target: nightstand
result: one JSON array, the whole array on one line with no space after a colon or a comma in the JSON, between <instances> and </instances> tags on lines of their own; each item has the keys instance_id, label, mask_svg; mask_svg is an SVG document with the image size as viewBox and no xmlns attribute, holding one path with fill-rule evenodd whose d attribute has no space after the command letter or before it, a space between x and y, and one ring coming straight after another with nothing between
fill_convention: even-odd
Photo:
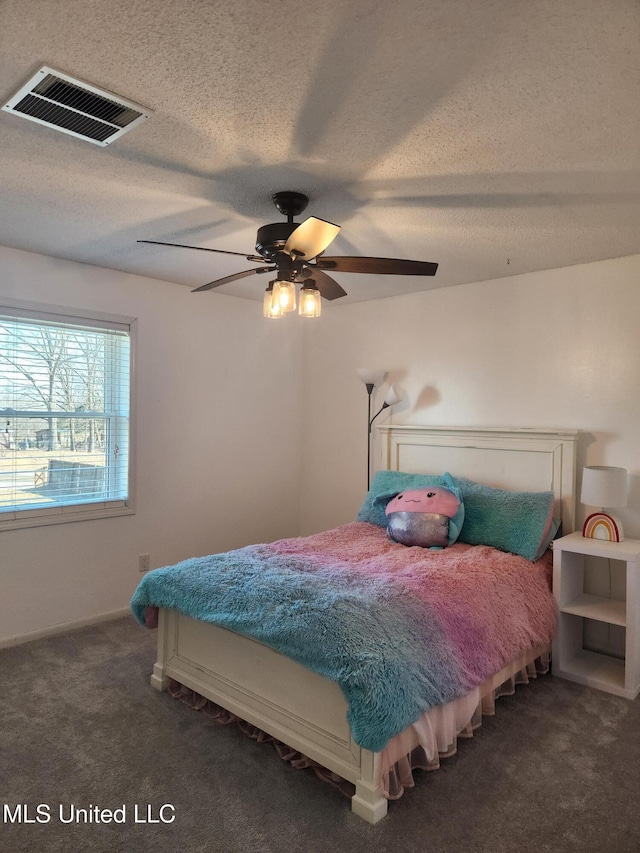
<instances>
[{"instance_id":1,"label":"nightstand","mask_svg":"<svg viewBox=\"0 0 640 853\"><path fill-rule=\"evenodd\" d=\"M582 537L581 532L574 532L553 542L553 585L555 598L560 611L557 635L553 643L553 673L558 676L633 700L640 691L640 540L626 539L618 543ZM584 557L595 557L619 561L626 566L626 602L584 593ZM583 649L583 631L585 618L625 628L625 660Z\"/></svg>"}]
</instances>

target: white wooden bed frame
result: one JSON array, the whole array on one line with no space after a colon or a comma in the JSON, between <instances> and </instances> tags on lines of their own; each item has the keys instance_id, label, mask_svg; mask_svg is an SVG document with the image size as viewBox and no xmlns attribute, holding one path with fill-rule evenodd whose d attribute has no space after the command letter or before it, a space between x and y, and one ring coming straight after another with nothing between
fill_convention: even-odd
<instances>
[{"instance_id":1,"label":"white wooden bed frame","mask_svg":"<svg viewBox=\"0 0 640 853\"><path fill-rule=\"evenodd\" d=\"M347 706L338 685L318 675L263 644L214 625L195 621L172 610L159 610L158 653L150 683L158 690L165 690L173 678L355 784L351 810L372 824L387 814L387 800L383 794L381 754L360 748L353 740L346 719ZM378 427L379 468L421 473L450 473L502 488L533 491L554 490L558 517L562 517L564 534L574 529L576 430L398 426Z\"/></svg>"}]
</instances>

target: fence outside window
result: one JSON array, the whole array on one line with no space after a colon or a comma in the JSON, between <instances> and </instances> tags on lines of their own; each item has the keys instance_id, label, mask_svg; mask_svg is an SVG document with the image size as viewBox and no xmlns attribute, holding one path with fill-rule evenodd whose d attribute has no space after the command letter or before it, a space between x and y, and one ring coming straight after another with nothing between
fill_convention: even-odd
<instances>
[{"instance_id":1,"label":"fence outside window","mask_svg":"<svg viewBox=\"0 0 640 853\"><path fill-rule=\"evenodd\" d=\"M16 527L124 513L131 510L131 365L132 321L62 315L42 308L0 306L0 527Z\"/></svg>"}]
</instances>

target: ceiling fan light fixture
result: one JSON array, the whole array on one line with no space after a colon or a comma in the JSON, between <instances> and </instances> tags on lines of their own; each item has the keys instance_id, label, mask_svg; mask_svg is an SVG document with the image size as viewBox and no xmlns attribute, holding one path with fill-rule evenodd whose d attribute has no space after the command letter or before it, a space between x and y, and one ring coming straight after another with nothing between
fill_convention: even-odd
<instances>
[{"instance_id":1,"label":"ceiling fan light fixture","mask_svg":"<svg viewBox=\"0 0 640 853\"><path fill-rule=\"evenodd\" d=\"M273 289L274 281L271 281L265 291L263 303L263 317L271 319L276 319L284 316L284 312L281 309L273 297L274 290Z\"/></svg>"},{"instance_id":2,"label":"ceiling fan light fixture","mask_svg":"<svg viewBox=\"0 0 640 853\"><path fill-rule=\"evenodd\" d=\"M296 307L296 288L294 282L283 280L275 280L273 284L273 300L280 310L285 313L295 311Z\"/></svg>"},{"instance_id":3,"label":"ceiling fan light fixture","mask_svg":"<svg viewBox=\"0 0 640 853\"><path fill-rule=\"evenodd\" d=\"M312 279L307 279L300 291L299 315L306 317L317 317L321 316L321 295L315 283Z\"/></svg>"},{"instance_id":4,"label":"ceiling fan light fixture","mask_svg":"<svg viewBox=\"0 0 640 853\"><path fill-rule=\"evenodd\" d=\"M234 273L195 288L193 292L211 290L254 274L275 272L277 278L273 283L271 299L276 308L267 305L266 295L264 314L270 318L296 310L296 282L300 283L314 275L314 288L309 286L304 294L305 306L298 312L303 316L320 316L320 298L312 292L316 288L322 298L330 301L347 296L347 291L325 271L379 275L401 275L434 276L438 267L438 263L393 258L346 256L327 257L323 252L340 231L340 227L312 216L297 225L292 219L306 207L309 198L300 192L288 191L274 194L272 198L279 212L287 216L287 222L267 224L258 229L256 244L257 255L202 246L189 246L161 241L143 240L139 242L241 256L252 262L267 265Z\"/></svg>"}]
</instances>

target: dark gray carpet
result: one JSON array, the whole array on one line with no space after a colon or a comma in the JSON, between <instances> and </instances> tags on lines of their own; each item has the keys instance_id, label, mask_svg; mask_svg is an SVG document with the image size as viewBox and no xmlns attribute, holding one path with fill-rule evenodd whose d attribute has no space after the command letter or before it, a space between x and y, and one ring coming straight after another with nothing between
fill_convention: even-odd
<instances>
[{"instance_id":1,"label":"dark gray carpet","mask_svg":"<svg viewBox=\"0 0 640 853\"><path fill-rule=\"evenodd\" d=\"M255 744L232 726L221 726L148 686L156 636L125 619L0 652L0 805L28 804L28 818L35 819L38 804L50 806L51 822L27 824L0 822L0 850L5 853L39 850L66 853L90 851L265 853L324 851L423 853L470 851L474 853L605 851L640 851L640 704L546 676L498 702L498 713L437 772L417 774L417 786L389 808L389 816L373 827L352 815L347 800L308 771L297 771L280 760L271 746ZM127 824L60 824L59 804L68 818L70 807L126 808ZM152 804L154 820L165 802L176 808L172 824L134 824L133 808L138 803L140 817L147 816L147 804Z\"/></svg>"}]
</instances>

